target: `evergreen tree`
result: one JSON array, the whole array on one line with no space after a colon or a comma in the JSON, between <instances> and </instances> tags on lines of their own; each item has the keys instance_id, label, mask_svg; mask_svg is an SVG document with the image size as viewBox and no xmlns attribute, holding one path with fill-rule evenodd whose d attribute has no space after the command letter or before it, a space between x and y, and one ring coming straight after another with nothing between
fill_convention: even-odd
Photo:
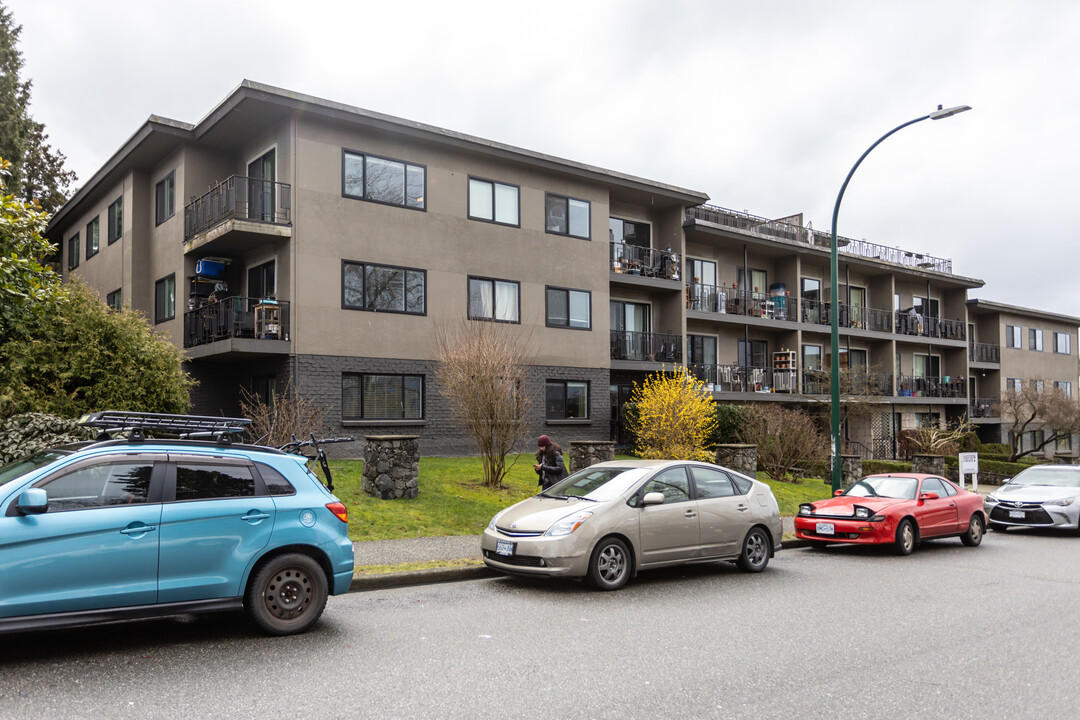
<instances>
[{"instance_id":1,"label":"evergreen tree","mask_svg":"<svg viewBox=\"0 0 1080 720\"><path fill-rule=\"evenodd\" d=\"M44 125L33 120L29 113L31 81L21 79L21 73L24 63L18 44L21 26L15 24L12 14L0 1L0 156L12 163L7 182L7 192L28 202L36 201L45 212L51 213L61 206L69 195L69 188L76 178L75 172L64 169L65 155L50 146Z\"/></svg>"}]
</instances>

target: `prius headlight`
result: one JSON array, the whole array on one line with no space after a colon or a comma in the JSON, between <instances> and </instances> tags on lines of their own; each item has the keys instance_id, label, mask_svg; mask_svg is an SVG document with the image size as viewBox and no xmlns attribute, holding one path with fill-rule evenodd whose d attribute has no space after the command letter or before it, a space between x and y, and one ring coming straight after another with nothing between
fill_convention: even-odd
<instances>
[{"instance_id":1,"label":"prius headlight","mask_svg":"<svg viewBox=\"0 0 1080 720\"><path fill-rule=\"evenodd\" d=\"M496 530L496 526L497 520L507 511L504 509L495 514L489 523L488 529L494 531Z\"/></svg>"},{"instance_id":2,"label":"prius headlight","mask_svg":"<svg viewBox=\"0 0 1080 720\"><path fill-rule=\"evenodd\" d=\"M574 532L593 515L593 511L580 511L567 516L554 524L546 531L545 536L565 536Z\"/></svg>"}]
</instances>

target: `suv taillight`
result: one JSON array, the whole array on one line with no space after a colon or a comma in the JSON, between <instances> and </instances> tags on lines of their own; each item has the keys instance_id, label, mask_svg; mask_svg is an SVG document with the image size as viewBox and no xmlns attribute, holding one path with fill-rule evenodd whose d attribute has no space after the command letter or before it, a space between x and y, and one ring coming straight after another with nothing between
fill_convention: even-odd
<instances>
[{"instance_id":1,"label":"suv taillight","mask_svg":"<svg viewBox=\"0 0 1080 720\"><path fill-rule=\"evenodd\" d=\"M348 512L346 507L342 502L326 503L326 508L340 520L343 522L348 523Z\"/></svg>"}]
</instances>

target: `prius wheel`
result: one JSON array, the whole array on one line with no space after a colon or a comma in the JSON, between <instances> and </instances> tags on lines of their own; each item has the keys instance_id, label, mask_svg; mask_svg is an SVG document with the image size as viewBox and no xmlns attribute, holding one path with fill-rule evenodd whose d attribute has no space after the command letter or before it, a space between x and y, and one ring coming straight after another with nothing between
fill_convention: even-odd
<instances>
[{"instance_id":1,"label":"prius wheel","mask_svg":"<svg viewBox=\"0 0 1080 720\"><path fill-rule=\"evenodd\" d=\"M910 519L903 519L897 529L894 545L894 549L897 554L904 556L909 555L913 552L916 542L916 533L914 525Z\"/></svg>"},{"instance_id":2,"label":"prius wheel","mask_svg":"<svg viewBox=\"0 0 1080 720\"><path fill-rule=\"evenodd\" d=\"M974 513L971 517L967 531L961 537L963 544L970 547L978 546L981 542L984 535L984 526L982 518L978 513Z\"/></svg>"},{"instance_id":3,"label":"prius wheel","mask_svg":"<svg viewBox=\"0 0 1080 720\"><path fill-rule=\"evenodd\" d=\"M750 530L744 540L742 552L736 563L739 568L747 572L760 572L768 566L770 551L770 543L766 534L761 528L755 527Z\"/></svg>"},{"instance_id":4,"label":"prius wheel","mask_svg":"<svg viewBox=\"0 0 1080 720\"><path fill-rule=\"evenodd\" d=\"M326 604L328 593L326 576L319 564L307 555L295 553L273 558L259 570L249 585L245 598L245 607L252 621L268 634L277 635L288 635L303 632L319 619Z\"/></svg>"},{"instance_id":5,"label":"prius wheel","mask_svg":"<svg viewBox=\"0 0 1080 720\"><path fill-rule=\"evenodd\" d=\"M588 576L592 585L598 589L605 590L616 590L625 585L629 578L631 569L631 558L630 553L625 543L617 538L612 537L603 539L594 550L590 563Z\"/></svg>"}]
</instances>

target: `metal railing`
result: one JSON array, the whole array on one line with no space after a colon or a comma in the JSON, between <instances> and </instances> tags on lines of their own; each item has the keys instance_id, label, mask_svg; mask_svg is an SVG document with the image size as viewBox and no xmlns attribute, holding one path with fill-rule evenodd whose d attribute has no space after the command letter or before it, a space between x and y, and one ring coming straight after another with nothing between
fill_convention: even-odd
<instances>
[{"instance_id":1,"label":"metal railing","mask_svg":"<svg viewBox=\"0 0 1080 720\"><path fill-rule=\"evenodd\" d=\"M818 231L781 220L772 220L716 206L702 205L686 209L685 220L695 219L766 237L804 243L823 248L831 248L831 233ZM866 241L837 236L838 253L885 261L916 269L927 269L949 274L953 273L951 260L938 258L928 254L915 253Z\"/></svg>"},{"instance_id":2,"label":"metal railing","mask_svg":"<svg viewBox=\"0 0 1080 720\"><path fill-rule=\"evenodd\" d=\"M893 374L883 373L864 372L841 369L841 396L852 396L888 397L893 395ZM802 393L809 395L826 395L830 393L830 371L826 369L811 369L802 371Z\"/></svg>"},{"instance_id":3,"label":"metal railing","mask_svg":"<svg viewBox=\"0 0 1080 720\"><path fill-rule=\"evenodd\" d=\"M922 397L955 398L966 397L967 393L965 378L946 376L941 377L900 375L898 379L897 390L897 396L904 397Z\"/></svg>"},{"instance_id":4,"label":"metal railing","mask_svg":"<svg viewBox=\"0 0 1080 720\"><path fill-rule=\"evenodd\" d=\"M998 401L996 398L973 398L969 405L969 416L972 418L990 418L999 416L999 412L995 405Z\"/></svg>"},{"instance_id":5,"label":"metal railing","mask_svg":"<svg viewBox=\"0 0 1080 720\"><path fill-rule=\"evenodd\" d=\"M794 390L794 371L757 367L745 367L733 364L689 364L687 368L688 373L711 386L715 392L790 392Z\"/></svg>"},{"instance_id":6,"label":"metal railing","mask_svg":"<svg viewBox=\"0 0 1080 720\"><path fill-rule=\"evenodd\" d=\"M675 334L611 330L610 335L610 343L611 359L669 363L681 363L683 348L682 336Z\"/></svg>"},{"instance_id":7,"label":"metal railing","mask_svg":"<svg viewBox=\"0 0 1080 720\"><path fill-rule=\"evenodd\" d=\"M976 343L969 348L969 360L973 362L996 363L1000 363L1000 348L998 345L986 343Z\"/></svg>"},{"instance_id":8,"label":"metal railing","mask_svg":"<svg viewBox=\"0 0 1080 720\"><path fill-rule=\"evenodd\" d=\"M709 285L698 283L688 283L686 291L686 308L721 314L729 314L783 320L792 320L795 316L794 303L787 296L741 290L733 286Z\"/></svg>"},{"instance_id":9,"label":"metal railing","mask_svg":"<svg viewBox=\"0 0 1080 720\"><path fill-rule=\"evenodd\" d=\"M192 200L185 208L184 215L185 241L195 236L231 218L281 225L290 225L291 195L291 186L283 183L236 175L228 177L199 198Z\"/></svg>"},{"instance_id":10,"label":"metal railing","mask_svg":"<svg viewBox=\"0 0 1080 720\"><path fill-rule=\"evenodd\" d=\"M609 242L609 256L612 272L617 273L678 280L680 276L680 257L678 253L659 249L642 247L619 242Z\"/></svg>"},{"instance_id":11,"label":"metal railing","mask_svg":"<svg viewBox=\"0 0 1080 720\"><path fill-rule=\"evenodd\" d=\"M892 332L893 328L892 320L893 312L859 305L852 305L841 303L838 307L838 323L840 327L869 330L884 332ZM825 325L829 325L831 321L829 314L830 310L830 303L812 299L802 298L802 322Z\"/></svg>"},{"instance_id":12,"label":"metal railing","mask_svg":"<svg viewBox=\"0 0 1080 720\"><path fill-rule=\"evenodd\" d=\"M961 320L951 320L922 315L908 311L897 311L895 315L896 333L916 336L958 340L966 340L966 323Z\"/></svg>"},{"instance_id":13,"label":"metal railing","mask_svg":"<svg viewBox=\"0 0 1080 720\"><path fill-rule=\"evenodd\" d=\"M246 338L260 340L288 340L290 336L290 302L262 298L228 297L187 311L184 316L184 347L189 348L229 338Z\"/></svg>"}]
</instances>

